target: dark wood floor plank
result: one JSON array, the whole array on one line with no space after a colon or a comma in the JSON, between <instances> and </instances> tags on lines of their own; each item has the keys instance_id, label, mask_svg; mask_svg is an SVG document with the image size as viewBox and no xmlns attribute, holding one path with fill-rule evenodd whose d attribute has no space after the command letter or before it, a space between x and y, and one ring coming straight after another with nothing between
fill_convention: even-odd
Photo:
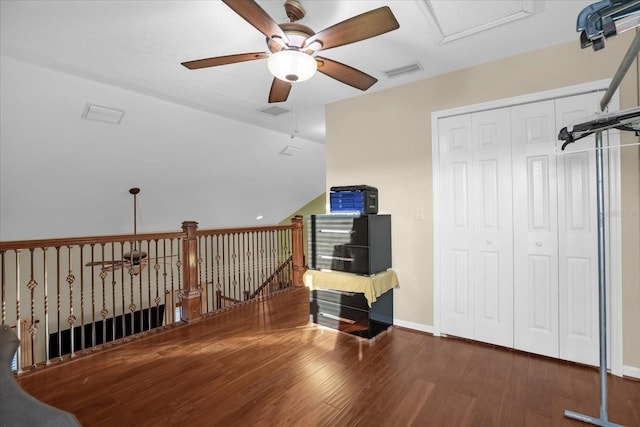
<instances>
[{"instance_id":1,"label":"dark wood floor plank","mask_svg":"<svg viewBox=\"0 0 640 427\"><path fill-rule=\"evenodd\" d=\"M385 333L385 337L380 337L374 344L377 353L368 352L363 354L359 352L357 362L352 361L347 364L348 367L343 374L344 380L340 386L335 389L332 393L324 398L324 402L338 409L343 409L355 400L362 406L370 405L373 400L378 394L373 390L380 390L386 387L395 365L389 361L393 338ZM381 375L372 375L372 372L377 372ZM354 398L359 395L363 396L358 399Z\"/></svg>"},{"instance_id":2,"label":"dark wood floor plank","mask_svg":"<svg viewBox=\"0 0 640 427\"><path fill-rule=\"evenodd\" d=\"M515 352L511 352L509 362L505 367L506 372L505 383L505 389L500 406L499 425L512 426L522 426L524 423L525 410L527 403L527 389L528 365L530 358L525 354Z\"/></svg>"},{"instance_id":3,"label":"dark wood floor plank","mask_svg":"<svg viewBox=\"0 0 640 427\"><path fill-rule=\"evenodd\" d=\"M528 363L527 375L530 378L536 379L544 381L549 381L550 377L549 370L549 359L538 357L531 357Z\"/></svg>"},{"instance_id":4,"label":"dark wood floor plank","mask_svg":"<svg viewBox=\"0 0 640 427\"><path fill-rule=\"evenodd\" d=\"M477 397L482 390L481 386L486 370L489 361L484 357L478 356L478 352L475 352L469 363L455 389L456 392L472 397Z\"/></svg>"},{"instance_id":5,"label":"dark wood floor plank","mask_svg":"<svg viewBox=\"0 0 640 427\"><path fill-rule=\"evenodd\" d=\"M549 369L549 375L550 385L556 397L565 397L571 399L575 398L570 374L566 363L555 362L550 364Z\"/></svg>"},{"instance_id":6,"label":"dark wood floor plank","mask_svg":"<svg viewBox=\"0 0 640 427\"><path fill-rule=\"evenodd\" d=\"M576 421L565 416L564 414L565 410L570 410L574 411L578 407L577 402L573 399L562 396L557 396L551 401L552 409L552 425L559 427L568 427L576 425Z\"/></svg>"},{"instance_id":7,"label":"dark wood floor plank","mask_svg":"<svg viewBox=\"0 0 640 427\"><path fill-rule=\"evenodd\" d=\"M203 320L111 346L104 350L79 356L74 360L23 374L17 378L22 387L40 400L75 414L84 426L296 426L462 426L580 426L581 422L564 417L564 409L599 416L598 370L459 339L441 337L394 327L370 341L309 324L308 290L300 289L207 318ZM611 376L609 420L630 426L640 426L640 382Z\"/></svg>"},{"instance_id":8,"label":"dark wood floor plank","mask_svg":"<svg viewBox=\"0 0 640 427\"><path fill-rule=\"evenodd\" d=\"M485 373L485 376L497 380L504 381L508 372L507 368L511 360L510 356L512 352L511 350L490 346L485 346L480 349L480 354L484 355L488 362Z\"/></svg>"},{"instance_id":9,"label":"dark wood floor plank","mask_svg":"<svg viewBox=\"0 0 640 427\"><path fill-rule=\"evenodd\" d=\"M524 427L549 427L553 426L551 418L539 414L528 410L525 410L524 421Z\"/></svg>"},{"instance_id":10,"label":"dark wood floor plank","mask_svg":"<svg viewBox=\"0 0 640 427\"><path fill-rule=\"evenodd\" d=\"M505 396L505 382L491 377L485 376L482 381L480 387L482 391L477 398L473 409L471 427L484 427L499 426L500 408Z\"/></svg>"},{"instance_id":11,"label":"dark wood floor plank","mask_svg":"<svg viewBox=\"0 0 640 427\"><path fill-rule=\"evenodd\" d=\"M634 416L634 420L638 421L638 425L640 426L640 401L632 400L627 400L627 403L631 409L632 412Z\"/></svg>"},{"instance_id":12,"label":"dark wood floor plank","mask_svg":"<svg viewBox=\"0 0 640 427\"><path fill-rule=\"evenodd\" d=\"M582 413L590 416L599 417L600 392L597 383L591 379L586 380L578 379L573 379L572 382L575 396L575 401L579 406L576 408L566 408L572 411ZM594 369L594 374L598 374Z\"/></svg>"},{"instance_id":13,"label":"dark wood floor plank","mask_svg":"<svg viewBox=\"0 0 640 427\"><path fill-rule=\"evenodd\" d=\"M551 402L552 398L550 383L550 381L539 378L530 377L527 379L526 398L527 403L526 408L526 412L533 412L550 419L552 414Z\"/></svg>"},{"instance_id":14,"label":"dark wood floor plank","mask_svg":"<svg viewBox=\"0 0 640 427\"><path fill-rule=\"evenodd\" d=\"M615 416L616 423L624 425L629 425L629 422L635 418L635 415L633 406L640 406L640 402L630 405L630 400L623 398L616 399L608 399L608 405L607 410L609 414L609 418L614 419ZM620 378L610 375L608 375L607 387L608 395L615 396L627 396L626 389L623 384L624 382Z\"/></svg>"},{"instance_id":15,"label":"dark wood floor plank","mask_svg":"<svg viewBox=\"0 0 640 427\"><path fill-rule=\"evenodd\" d=\"M626 381L622 380L623 386L625 390L626 395L630 400L640 402L640 380L635 381L633 380Z\"/></svg>"},{"instance_id":16,"label":"dark wood floor plank","mask_svg":"<svg viewBox=\"0 0 640 427\"><path fill-rule=\"evenodd\" d=\"M428 350L425 351L425 358L421 364L424 366L424 372L422 373L422 377L425 381L436 382L443 376L448 375L445 367L449 361L451 354L455 348L456 340L444 339L440 339L425 346Z\"/></svg>"},{"instance_id":17,"label":"dark wood floor plank","mask_svg":"<svg viewBox=\"0 0 640 427\"><path fill-rule=\"evenodd\" d=\"M459 340L456 344L460 346L459 350L449 354L448 361L443 367L442 375L437 379L436 386L423 406L416 418L421 420L427 425L444 425L448 415L447 410L452 399L461 400L455 396L455 390L471 360L473 356L473 346L466 342Z\"/></svg>"},{"instance_id":18,"label":"dark wood floor plank","mask_svg":"<svg viewBox=\"0 0 640 427\"><path fill-rule=\"evenodd\" d=\"M412 425L415 421L424 404L429 397L435 387L435 383L426 382L420 379L416 379L404 388L404 392L394 407L390 408L389 417L393 421L393 425L404 426Z\"/></svg>"},{"instance_id":19,"label":"dark wood floor plank","mask_svg":"<svg viewBox=\"0 0 640 427\"><path fill-rule=\"evenodd\" d=\"M471 424L471 415L476 401L476 397L471 397L455 392L453 392L445 408L444 412L440 413L437 419L434 420L436 425L442 426L446 425L457 426L467 426Z\"/></svg>"}]
</instances>

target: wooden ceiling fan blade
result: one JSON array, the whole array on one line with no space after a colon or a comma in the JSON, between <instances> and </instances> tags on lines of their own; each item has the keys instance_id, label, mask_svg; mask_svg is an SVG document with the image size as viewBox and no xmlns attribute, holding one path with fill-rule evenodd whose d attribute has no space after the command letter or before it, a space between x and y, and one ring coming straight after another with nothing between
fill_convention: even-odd
<instances>
[{"instance_id":1,"label":"wooden ceiling fan blade","mask_svg":"<svg viewBox=\"0 0 640 427\"><path fill-rule=\"evenodd\" d=\"M358 15L334 25L323 30L310 37L305 41L304 46L308 47L315 42L320 42L323 50L348 44L374 37L399 28L399 24L388 6L384 6Z\"/></svg>"},{"instance_id":2,"label":"wooden ceiling fan blade","mask_svg":"<svg viewBox=\"0 0 640 427\"><path fill-rule=\"evenodd\" d=\"M102 268L102 270L107 271L114 271L123 268L123 263L117 263L115 264L107 265Z\"/></svg>"},{"instance_id":3,"label":"wooden ceiling fan blade","mask_svg":"<svg viewBox=\"0 0 640 427\"><path fill-rule=\"evenodd\" d=\"M249 53L229 55L209 58L183 62L182 65L191 70L211 67L230 64L267 58L271 54L264 52L255 52L253 53Z\"/></svg>"},{"instance_id":4,"label":"wooden ceiling fan blade","mask_svg":"<svg viewBox=\"0 0 640 427\"><path fill-rule=\"evenodd\" d=\"M378 81L377 79L361 71L349 66L327 58L321 57L316 57L318 64L318 71L341 82L361 90L365 91Z\"/></svg>"},{"instance_id":5,"label":"wooden ceiling fan blade","mask_svg":"<svg viewBox=\"0 0 640 427\"><path fill-rule=\"evenodd\" d=\"M124 264L123 261L98 261L94 262L90 262L84 265L87 266L100 266L101 270L108 271L113 271L117 269L122 268L123 264Z\"/></svg>"},{"instance_id":6,"label":"wooden ceiling fan blade","mask_svg":"<svg viewBox=\"0 0 640 427\"><path fill-rule=\"evenodd\" d=\"M292 84L274 77L271 87L269 95L268 103L282 102L286 101L292 88Z\"/></svg>"},{"instance_id":7,"label":"wooden ceiling fan blade","mask_svg":"<svg viewBox=\"0 0 640 427\"><path fill-rule=\"evenodd\" d=\"M155 256L150 256L147 258L153 260L157 259L174 258L178 256L179 255L174 254L173 255Z\"/></svg>"},{"instance_id":8,"label":"wooden ceiling fan blade","mask_svg":"<svg viewBox=\"0 0 640 427\"><path fill-rule=\"evenodd\" d=\"M109 265L119 262L117 261L94 261L92 262L88 262L84 265L87 266L92 266L105 265Z\"/></svg>"},{"instance_id":9,"label":"wooden ceiling fan blade","mask_svg":"<svg viewBox=\"0 0 640 427\"><path fill-rule=\"evenodd\" d=\"M172 265L172 260L168 259L163 259L159 258L150 258L152 259L147 258L140 261L137 265L153 265L151 266L160 265Z\"/></svg>"},{"instance_id":10,"label":"wooden ceiling fan blade","mask_svg":"<svg viewBox=\"0 0 640 427\"><path fill-rule=\"evenodd\" d=\"M179 256L175 254L174 255L154 256L150 256L142 258L142 262L146 262L155 264L156 263L162 263L167 264L173 262L171 258L176 258Z\"/></svg>"},{"instance_id":11,"label":"wooden ceiling fan blade","mask_svg":"<svg viewBox=\"0 0 640 427\"><path fill-rule=\"evenodd\" d=\"M224 3L235 12L262 33L268 38L280 38L286 43L288 43L288 38L284 32L274 20L253 0L223 0Z\"/></svg>"}]
</instances>

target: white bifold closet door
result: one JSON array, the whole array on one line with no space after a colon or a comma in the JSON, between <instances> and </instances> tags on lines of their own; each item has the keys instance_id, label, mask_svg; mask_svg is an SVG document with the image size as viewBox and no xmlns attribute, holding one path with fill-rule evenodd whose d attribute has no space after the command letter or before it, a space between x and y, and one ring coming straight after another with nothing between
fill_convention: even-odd
<instances>
[{"instance_id":1,"label":"white bifold closet door","mask_svg":"<svg viewBox=\"0 0 640 427\"><path fill-rule=\"evenodd\" d=\"M558 156L558 199L559 275L559 358L594 365L599 365L598 257L596 175L595 158L595 139L593 135L580 140L580 144L568 145L564 155ZM556 122L558 129L595 114L595 109L602 97L602 93L591 93L556 100ZM604 176L608 176L608 151L603 151Z\"/></svg>"},{"instance_id":2,"label":"white bifold closet door","mask_svg":"<svg viewBox=\"0 0 640 427\"><path fill-rule=\"evenodd\" d=\"M559 354L558 263L558 247L556 157L554 151L557 144L557 135L555 123L555 104L553 100L512 107L512 124L513 184L515 189L513 206L514 240L514 348L557 358Z\"/></svg>"},{"instance_id":3,"label":"white bifold closet door","mask_svg":"<svg viewBox=\"0 0 640 427\"><path fill-rule=\"evenodd\" d=\"M440 178L440 204L442 215L442 299L441 312L442 332L572 361L596 365L598 360L597 249L595 173L595 153L584 149L593 146L593 139L569 147L566 154L557 155L561 142L557 141L558 130L582 117L593 115L601 94L593 93L444 118L439 120Z\"/></svg>"},{"instance_id":4,"label":"white bifold closet door","mask_svg":"<svg viewBox=\"0 0 640 427\"><path fill-rule=\"evenodd\" d=\"M580 144L569 145L563 153L560 149L562 142L557 140L558 130L584 117L592 116L601 96L599 92L512 107L512 144L514 189L514 229L514 340L515 348L535 353L593 365L598 365L598 287L595 158L593 137L583 139Z\"/></svg>"},{"instance_id":5,"label":"white bifold closet door","mask_svg":"<svg viewBox=\"0 0 640 427\"><path fill-rule=\"evenodd\" d=\"M448 118L440 121L440 131L443 208L444 215L443 274L444 286L443 299L446 330L451 334L509 347L513 347L513 252L510 130L510 119L509 108L501 109Z\"/></svg>"}]
</instances>

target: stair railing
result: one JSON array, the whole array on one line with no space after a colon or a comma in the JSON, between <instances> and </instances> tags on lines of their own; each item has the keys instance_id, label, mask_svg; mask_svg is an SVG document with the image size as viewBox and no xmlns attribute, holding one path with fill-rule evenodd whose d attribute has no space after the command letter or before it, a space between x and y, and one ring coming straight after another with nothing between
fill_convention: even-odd
<instances>
[{"instance_id":1,"label":"stair railing","mask_svg":"<svg viewBox=\"0 0 640 427\"><path fill-rule=\"evenodd\" d=\"M0 242L0 296L2 325L23 325L15 331L29 343L30 351L17 356L17 371L63 361L155 330L198 319L203 316L258 295L279 275L290 275L285 287L302 285L302 275L304 271L302 247L302 217L294 217L290 225L213 230L199 230L195 221L184 221L180 232Z\"/></svg>"}]
</instances>

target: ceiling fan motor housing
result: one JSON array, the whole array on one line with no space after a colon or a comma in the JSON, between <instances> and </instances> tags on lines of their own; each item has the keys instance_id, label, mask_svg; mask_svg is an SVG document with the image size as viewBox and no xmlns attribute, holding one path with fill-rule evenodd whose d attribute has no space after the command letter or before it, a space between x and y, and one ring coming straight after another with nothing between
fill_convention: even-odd
<instances>
[{"instance_id":1,"label":"ceiling fan motor housing","mask_svg":"<svg viewBox=\"0 0 640 427\"><path fill-rule=\"evenodd\" d=\"M286 45L276 38L266 38L268 47L271 52L275 53L283 49L289 48L293 48L300 50L307 39L316 33L310 28L304 25L295 23L284 23L278 25L288 37L289 41Z\"/></svg>"}]
</instances>

